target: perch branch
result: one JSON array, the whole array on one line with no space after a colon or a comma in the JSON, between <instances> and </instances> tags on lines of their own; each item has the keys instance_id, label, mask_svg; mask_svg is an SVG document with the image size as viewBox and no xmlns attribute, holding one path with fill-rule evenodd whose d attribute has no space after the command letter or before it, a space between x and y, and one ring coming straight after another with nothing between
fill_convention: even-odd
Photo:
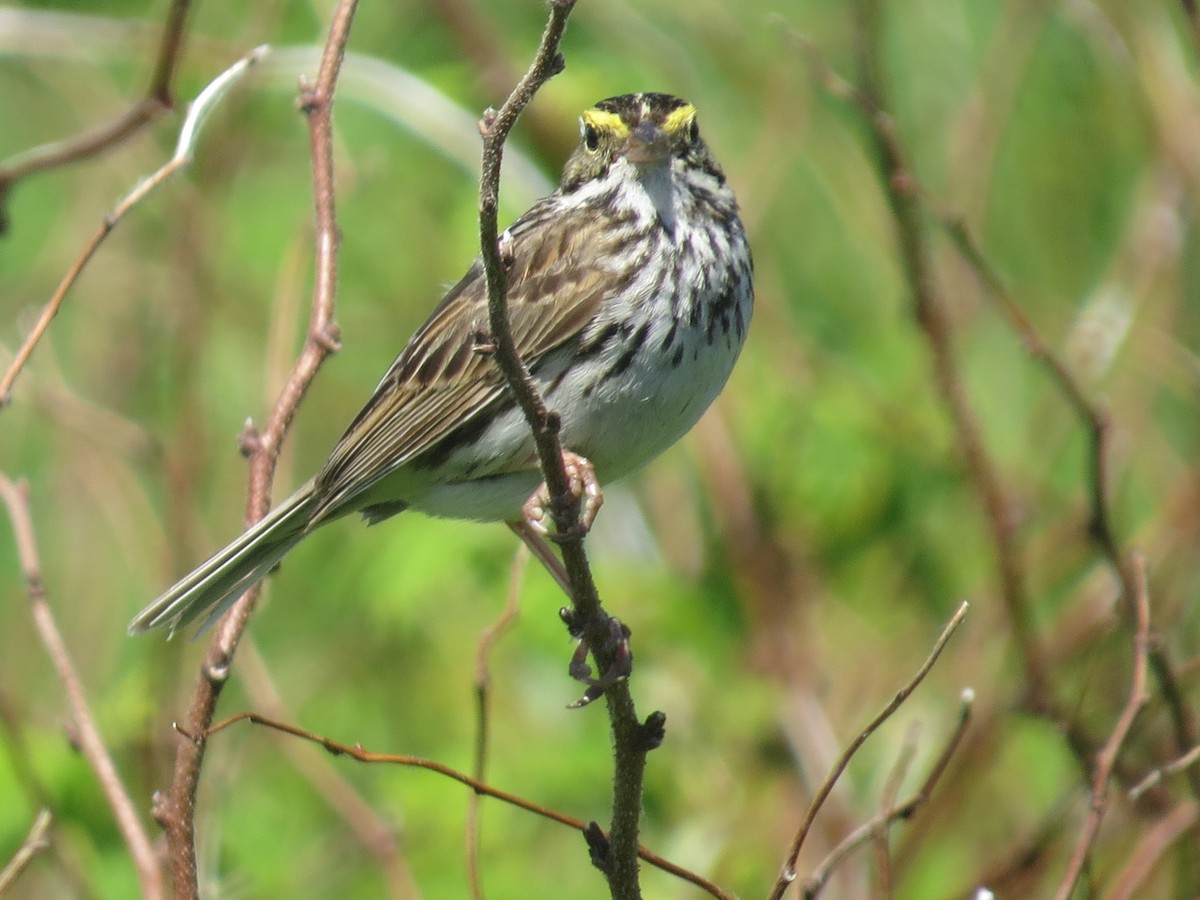
<instances>
[{"instance_id":1,"label":"perch branch","mask_svg":"<svg viewBox=\"0 0 1200 900\"><path fill-rule=\"evenodd\" d=\"M558 419L544 405L514 345L508 321L505 266L498 236L497 213L503 144L521 112L544 83L564 68L558 48L575 0L552 0L549 20L531 66L498 111L486 115L481 123L483 145L480 187L480 240L489 297L489 322L495 346L495 359L511 392L523 412L535 439L542 472L551 497L551 509L572 591L570 597L585 639L601 672L613 671L617 653L611 642L610 620L602 609L578 525L579 501L571 492L558 437ZM643 777L648 744L625 679L608 686L604 692L612 727L615 764L612 825L605 851L592 857L601 859L612 897L622 900L639 898L637 851Z\"/></svg>"}]
</instances>

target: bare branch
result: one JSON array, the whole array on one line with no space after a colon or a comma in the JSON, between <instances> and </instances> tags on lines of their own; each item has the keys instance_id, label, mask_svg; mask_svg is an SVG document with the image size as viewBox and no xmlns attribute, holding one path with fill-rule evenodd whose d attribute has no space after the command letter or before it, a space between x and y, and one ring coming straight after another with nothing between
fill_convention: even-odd
<instances>
[{"instance_id":1,"label":"bare branch","mask_svg":"<svg viewBox=\"0 0 1200 900\"><path fill-rule=\"evenodd\" d=\"M1132 727L1134 720L1147 700L1146 685L1150 622L1148 593L1146 584L1144 558L1138 553L1131 558L1136 590L1135 599L1137 619L1137 628L1133 641L1134 662L1129 697L1108 740L1098 756L1092 781L1089 813L1063 879L1055 896L1057 900L1069 900L1086 863L1107 808L1108 784L1115 761Z\"/></svg>"},{"instance_id":2,"label":"bare branch","mask_svg":"<svg viewBox=\"0 0 1200 900\"><path fill-rule=\"evenodd\" d=\"M808 900L818 897L838 865L852 852L867 842L886 834L887 828L895 822L910 819L920 807L926 803L947 767L951 758L961 744L970 720L974 699L974 692L968 688L962 694L958 723L921 787L912 797L900 804L888 803L885 810L847 835L818 865L804 883L804 897Z\"/></svg>"},{"instance_id":3,"label":"bare branch","mask_svg":"<svg viewBox=\"0 0 1200 900\"><path fill-rule=\"evenodd\" d=\"M1032 357L1041 364L1075 411L1089 434L1089 457L1086 477L1090 509L1089 531L1121 584L1122 610L1128 627L1136 630L1136 597L1138 590L1130 559L1121 546L1112 521L1109 464L1112 420L1105 409L1090 400L1074 374L1050 349L978 246L964 223L942 215L941 220L955 246L980 279ZM1181 753L1200 742L1193 713L1185 698L1166 648L1161 642L1151 641L1148 660L1171 717L1176 743ZM1194 797L1200 800L1200 772L1186 768L1190 788Z\"/></svg>"},{"instance_id":4,"label":"bare branch","mask_svg":"<svg viewBox=\"0 0 1200 900\"><path fill-rule=\"evenodd\" d=\"M332 102L357 0L341 0L333 16L317 80L313 85L302 84L300 104L309 121L316 214L316 268L308 337L261 433L254 435L248 487L247 524L257 522L269 510L272 481L281 447L295 412L325 359L338 348L338 334L333 321L338 237L335 214L332 151ZM190 900L197 896L194 812L207 730L214 717L217 701L228 677L236 649L263 588L260 582L243 595L219 622L203 662L186 720L188 733L203 736L195 740L179 740L171 787L159 814L166 828L176 900Z\"/></svg>"},{"instance_id":5,"label":"bare branch","mask_svg":"<svg viewBox=\"0 0 1200 900\"><path fill-rule=\"evenodd\" d=\"M14 855L0 872L0 896L7 892L15 883L23 872L39 853L45 852L50 846L49 832L53 817L48 809L43 808L37 814L28 834Z\"/></svg>"},{"instance_id":6,"label":"bare branch","mask_svg":"<svg viewBox=\"0 0 1200 900\"><path fill-rule=\"evenodd\" d=\"M1166 815L1156 821L1139 839L1131 852L1125 865L1115 874L1105 896L1105 900L1135 900L1146 895L1143 886L1145 881L1173 844L1194 828L1200 820L1200 803L1190 800L1177 805Z\"/></svg>"},{"instance_id":7,"label":"bare branch","mask_svg":"<svg viewBox=\"0 0 1200 900\"><path fill-rule=\"evenodd\" d=\"M1188 769L1200 759L1200 745L1197 745L1185 754L1168 764L1153 770L1129 790L1128 796L1131 801L1136 801L1147 791L1156 786L1166 777Z\"/></svg>"},{"instance_id":8,"label":"bare branch","mask_svg":"<svg viewBox=\"0 0 1200 900\"><path fill-rule=\"evenodd\" d=\"M492 649L502 636L512 628L519 616L520 589L529 552L525 545L518 545L511 567L507 602L500 616L481 635L477 648L475 685L477 729L473 777L482 782L485 778L488 747L490 743L490 683L489 658ZM468 800L466 832L466 846L468 877L473 900L482 900L483 895L478 856L480 805L480 795L473 793Z\"/></svg>"},{"instance_id":9,"label":"bare branch","mask_svg":"<svg viewBox=\"0 0 1200 900\"><path fill-rule=\"evenodd\" d=\"M7 200L13 185L22 179L41 171L75 162L103 152L120 144L173 107L173 83L181 53L187 17L192 0L173 0L169 9L155 66L145 95L129 109L111 122L86 131L70 139L39 146L23 152L0 165L0 237L8 230ZM0 400L7 393L0 389Z\"/></svg>"},{"instance_id":10,"label":"bare branch","mask_svg":"<svg viewBox=\"0 0 1200 900\"><path fill-rule=\"evenodd\" d=\"M47 601L28 502L28 489L24 483L15 484L0 474L0 494L7 508L13 527L18 556L24 573L31 613L38 635L65 689L80 749L92 769L113 812L116 823L132 856L144 898L161 898L165 896L163 879L157 856L97 727L71 656Z\"/></svg>"},{"instance_id":11,"label":"bare branch","mask_svg":"<svg viewBox=\"0 0 1200 900\"><path fill-rule=\"evenodd\" d=\"M62 279L0 381L0 409L10 401L12 386L60 309L68 293L103 242L128 212L174 175L191 164L199 134L204 122L214 107L246 72L266 54L268 48L260 46L244 56L210 83L190 105L182 126L174 155L167 163L150 176L140 181L107 215Z\"/></svg>"},{"instance_id":12,"label":"bare branch","mask_svg":"<svg viewBox=\"0 0 1200 900\"><path fill-rule=\"evenodd\" d=\"M769 897L773 900L779 900L797 877L796 866L803 845L817 814L852 758L865 741L892 715L923 680L936 662L949 639L964 619L969 609L969 603L963 601L941 633L930 654L915 675L867 725L844 750L811 801L806 816L797 832L784 865ZM955 739L953 746L958 746Z\"/></svg>"},{"instance_id":13,"label":"bare branch","mask_svg":"<svg viewBox=\"0 0 1200 900\"><path fill-rule=\"evenodd\" d=\"M205 740L231 726L244 721L263 726L319 745L335 756L347 756L360 762L371 764L390 764L423 769L443 775L470 788L475 792L495 799L582 832L589 828L589 823L524 799L519 796L491 786L451 767L432 760L407 755L378 753L365 750L359 745L347 745L283 722L276 721L252 712L241 712L212 725L203 735L193 736L177 726L184 740ZM703 889L712 896L724 900L733 900L732 896L694 873L682 868L639 846L637 851L639 857L654 867Z\"/></svg>"},{"instance_id":14,"label":"bare branch","mask_svg":"<svg viewBox=\"0 0 1200 900\"><path fill-rule=\"evenodd\" d=\"M601 672L613 671L617 650L611 646L611 621L602 608L583 545L583 532L578 528L579 502L570 489L558 433L558 417L546 409L513 342L508 321L505 266L498 238L497 212L503 144L520 113L543 83L563 69L563 61L558 48L575 0L552 0L549 20L531 66L497 113L486 115L481 125L483 148L480 187L480 228L481 248L489 295L489 322L496 348L495 358L509 388L529 423L536 443L543 476L551 496L551 509L571 588L570 597L587 643ZM613 731L615 769L612 827L603 867L613 898L640 898L636 854L647 743L625 680L619 680L604 690Z\"/></svg>"}]
</instances>

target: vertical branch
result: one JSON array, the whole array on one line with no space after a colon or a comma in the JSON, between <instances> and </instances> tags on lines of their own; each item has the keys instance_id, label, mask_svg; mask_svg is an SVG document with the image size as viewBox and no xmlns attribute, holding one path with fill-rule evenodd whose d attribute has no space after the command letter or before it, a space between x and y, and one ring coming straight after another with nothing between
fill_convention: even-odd
<instances>
[{"instance_id":1,"label":"vertical branch","mask_svg":"<svg viewBox=\"0 0 1200 900\"><path fill-rule=\"evenodd\" d=\"M64 687L78 735L79 747L98 780L135 865L144 898L161 898L165 896L163 878L156 853L138 817L134 806L118 773L93 717L73 662L47 601L28 502L27 485L13 483L0 474L0 495L8 509L14 532L18 555L25 579L32 617L40 639Z\"/></svg>"},{"instance_id":2,"label":"vertical branch","mask_svg":"<svg viewBox=\"0 0 1200 900\"><path fill-rule=\"evenodd\" d=\"M1136 591L1134 598L1137 624L1133 640L1133 669L1129 697L1107 742L1098 755L1091 785L1091 800L1088 815L1066 873L1055 895L1056 900L1069 900L1087 861L1107 808L1108 784L1117 757L1131 730L1134 720L1147 701L1146 682L1150 622L1148 592L1146 584L1143 558L1138 555L1133 557L1133 567Z\"/></svg>"},{"instance_id":3,"label":"vertical branch","mask_svg":"<svg viewBox=\"0 0 1200 900\"><path fill-rule=\"evenodd\" d=\"M911 171L887 109L879 43L881 31L879 0L859 0L862 86L856 99L868 117L889 204L894 218L901 259L914 304L914 314L930 348L935 382L950 415L968 473L983 503L986 521L994 545L1002 597L1025 670L1031 702L1037 707L1051 706L1044 653L1038 642L1027 596L1024 572L1015 534L1015 516L995 464L987 451L978 421L972 411L953 352L949 324L935 285L925 233L921 223L917 181Z\"/></svg>"},{"instance_id":4,"label":"vertical branch","mask_svg":"<svg viewBox=\"0 0 1200 900\"><path fill-rule=\"evenodd\" d=\"M490 713L491 681L489 659L491 651L501 637L513 627L518 619L521 584L529 554L527 546L521 543L518 547L511 566L507 602L500 616L485 629L477 644L475 686L477 728L472 776L478 781L486 780L487 755L490 742L491 720ZM479 867L479 835L481 795L473 792L468 800L466 834L467 868L472 900L483 900L482 882Z\"/></svg>"},{"instance_id":5,"label":"vertical branch","mask_svg":"<svg viewBox=\"0 0 1200 900\"><path fill-rule=\"evenodd\" d=\"M490 328L496 345L495 360L533 432L542 471L551 499L551 508L571 589L571 600L600 672L612 672L617 652L612 640L613 621L604 614L584 548L582 533L577 527L579 504L571 492L558 437L558 416L546 409L513 342L508 321L506 271L498 236L497 212L503 144L521 112L544 82L562 70L564 63L558 48L576 0L552 0L549 20L531 66L499 110L486 116L481 125L483 144L480 189L480 228L481 250L488 287ZM661 739L662 716L655 713L644 726L640 723L626 681L620 680L604 690L613 734L614 754L613 820L610 833L604 837L597 828L589 830L592 859L605 873L613 898L639 898L637 847L646 752Z\"/></svg>"},{"instance_id":6,"label":"vertical branch","mask_svg":"<svg viewBox=\"0 0 1200 900\"><path fill-rule=\"evenodd\" d=\"M338 238L335 213L332 150L332 102L357 0L341 0L334 14L316 83L301 85L300 107L308 118L311 138L316 227L316 260L312 310L306 342L261 432L247 436L244 445L252 452L247 501L247 522L257 522L269 509L272 480L282 443L296 410L325 359L338 348L338 335L333 320ZM156 811L166 830L173 882L177 898L195 898L197 893L194 811L208 732L237 647L261 592L261 582L241 597L219 623L204 660L182 732L178 735L175 768L168 793Z\"/></svg>"}]
</instances>

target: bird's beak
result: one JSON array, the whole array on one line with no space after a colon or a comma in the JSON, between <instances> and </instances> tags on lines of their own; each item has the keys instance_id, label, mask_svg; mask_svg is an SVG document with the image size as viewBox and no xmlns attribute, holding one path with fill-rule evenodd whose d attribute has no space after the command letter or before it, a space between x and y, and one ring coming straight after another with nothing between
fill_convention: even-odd
<instances>
[{"instance_id":1,"label":"bird's beak","mask_svg":"<svg viewBox=\"0 0 1200 900\"><path fill-rule=\"evenodd\" d=\"M660 127L648 122L642 122L633 129L626 140L623 150L624 156L631 162L637 164L660 163L668 158L670 151L670 143L666 131Z\"/></svg>"}]
</instances>

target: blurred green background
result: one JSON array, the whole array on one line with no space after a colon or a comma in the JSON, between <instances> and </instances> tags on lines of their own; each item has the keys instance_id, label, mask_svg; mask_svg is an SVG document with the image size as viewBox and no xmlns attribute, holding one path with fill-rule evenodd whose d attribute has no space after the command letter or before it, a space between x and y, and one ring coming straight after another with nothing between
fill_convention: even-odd
<instances>
[{"instance_id":1,"label":"blurred green background","mask_svg":"<svg viewBox=\"0 0 1200 900\"><path fill-rule=\"evenodd\" d=\"M638 711L667 713L667 742L648 759L643 844L746 898L765 895L813 792L842 748L915 671L961 598L974 608L927 681L856 757L820 816L800 863L802 877L853 827L877 813L897 760L915 739L917 753L899 797L915 788L955 724L962 688L976 689L975 722L943 783L912 822L892 829L888 868L868 848L846 862L825 897L961 898L983 883L1004 897L1051 895L1087 814L1086 777L1063 738L1063 723L1025 710L1025 677L1000 597L994 547L916 325L868 127L811 69L800 36L844 79L858 80L859 22L852 3L579 0L563 46L568 68L540 93L511 139L501 221L508 222L556 180L584 108L610 94L657 89L688 97L739 195L755 252L758 302L748 346L727 390L695 433L627 484L611 488L590 545L605 605L633 628ZM973 412L1011 500L1033 617L1063 714L1103 743L1128 695L1132 653L1109 567L1087 538L1086 432L937 223L940 215L961 218L1041 334L1112 417L1112 495L1118 538L1146 554L1153 620L1194 710L1197 694L1200 480L1197 48L1179 3L908 0L882 4L882 61L896 126L922 187L933 269ZM149 822L150 795L170 778L173 720L182 717L206 642L125 637L126 621L161 589L236 533L243 521L246 468L235 441L248 416L261 424L305 335L313 259L308 132L294 105L298 75L313 72L333 2L204 0L192 12L177 90L180 107L231 62L260 42L279 50L227 97L205 128L194 165L127 216L88 267L0 416L0 472L29 480L48 594L120 772ZM501 101L532 54L546 18L542 2L363 2L335 114L341 262L337 317L344 339L301 407L275 483L280 497L314 471L397 352L477 251L476 115ZM506 604L516 542L506 529L409 516L369 529L347 520L317 533L273 577L220 709L269 711L336 740L470 768L475 743L475 645ZM206 764L198 819L203 888L219 897L467 897L464 788L428 772L352 763L248 725L215 737ZM0 865L14 853L41 805L55 812L54 846L17 883L15 897L126 897L138 890L132 866L93 775L70 743L64 692L33 632L12 541L0 532ZM106 121L138 98L148 80L166 2L78 1L0 6L0 159ZM565 673L571 645L555 613L563 598L532 565L520 580L520 619L491 654L492 712L487 781L537 802L608 825L611 761L604 709L565 710L581 689ZM106 154L16 184L0 249L0 359L5 365L55 286L114 202L171 155L180 117L173 114ZM1180 898L1200 891L1195 801L1178 775L1139 806L1115 792L1082 896L1114 897L1144 862L1136 897ZM600 898L608 893L578 834L491 801L483 806L480 869L488 897ZM1121 760L1128 782L1179 754L1155 684ZM696 897L698 890L646 868L646 897Z\"/></svg>"}]
</instances>

